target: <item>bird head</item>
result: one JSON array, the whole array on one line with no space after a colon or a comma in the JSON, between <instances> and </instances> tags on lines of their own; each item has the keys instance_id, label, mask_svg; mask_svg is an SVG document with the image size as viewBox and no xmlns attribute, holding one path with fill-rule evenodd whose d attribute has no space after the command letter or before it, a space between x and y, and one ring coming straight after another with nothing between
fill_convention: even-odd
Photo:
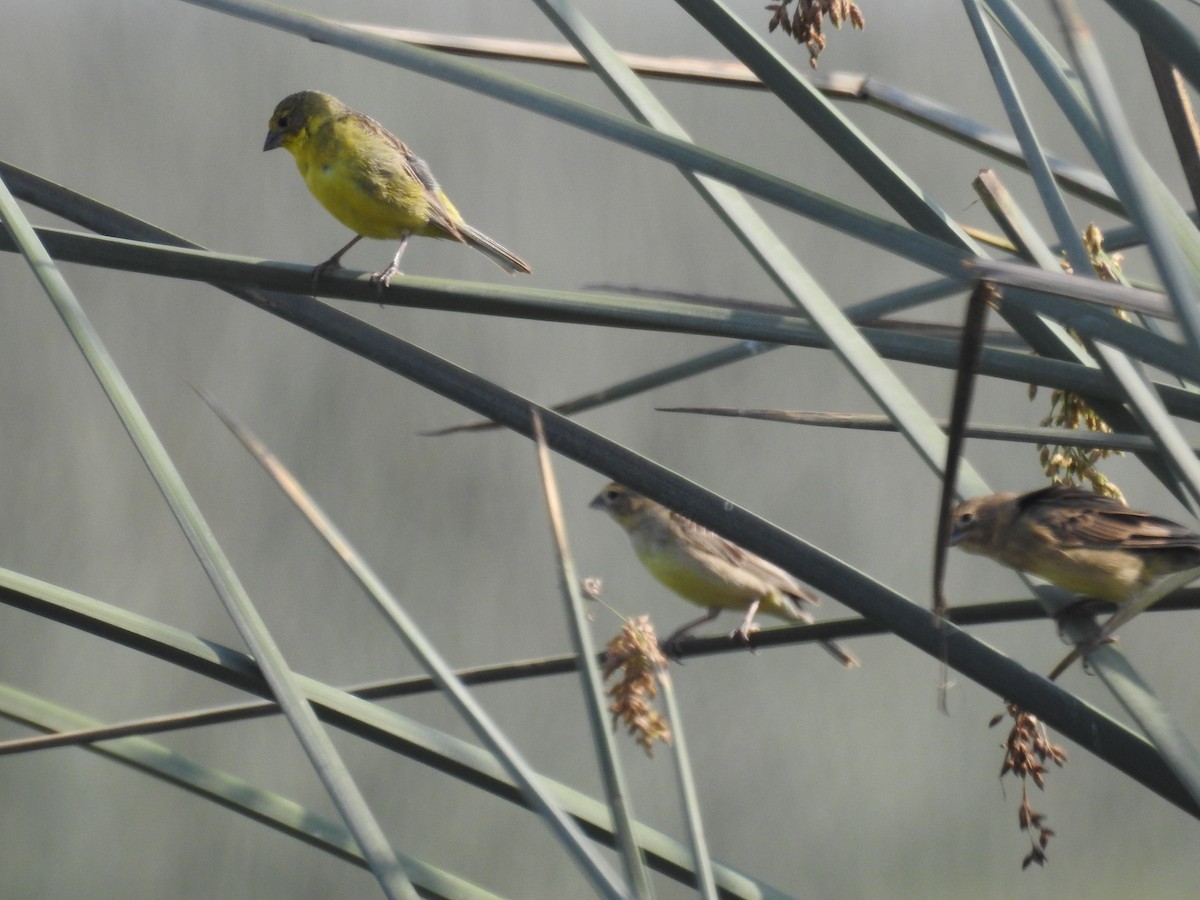
<instances>
[{"instance_id":1,"label":"bird head","mask_svg":"<svg viewBox=\"0 0 1200 900\"><path fill-rule=\"evenodd\" d=\"M987 554L990 546L994 543L998 526L1012 520L1018 512L1015 501L1018 495L1013 493L980 495L965 501L954 509L951 515L951 529L948 546L957 547L968 552Z\"/></svg>"},{"instance_id":2,"label":"bird head","mask_svg":"<svg viewBox=\"0 0 1200 900\"><path fill-rule=\"evenodd\" d=\"M264 152L281 146L291 151L296 141L311 131L314 126L324 121L344 108L340 101L330 95L317 91L302 91L288 96L278 103L270 119L267 137L263 147Z\"/></svg>"},{"instance_id":3,"label":"bird head","mask_svg":"<svg viewBox=\"0 0 1200 900\"><path fill-rule=\"evenodd\" d=\"M589 504L589 508L603 511L624 527L628 528L639 514L654 507L654 502L636 493L624 486L614 482L609 484L595 496Z\"/></svg>"}]
</instances>

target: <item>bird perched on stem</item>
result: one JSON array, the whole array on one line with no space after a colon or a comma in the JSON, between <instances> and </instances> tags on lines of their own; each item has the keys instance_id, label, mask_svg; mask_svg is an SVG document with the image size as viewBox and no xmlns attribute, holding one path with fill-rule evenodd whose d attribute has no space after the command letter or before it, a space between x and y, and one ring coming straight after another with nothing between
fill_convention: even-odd
<instances>
[{"instance_id":1,"label":"bird perched on stem","mask_svg":"<svg viewBox=\"0 0 1200 900\"><path fill-rule=\"evenodd\" d=\"M807 591L789 573L665 507L619 484L610 483L590 502L590 508L604 511L627 532L640 562L659 581L685 600L710 609L706 614L681 626L661 643L668 649L694 628L717 617L723 609L745 610L744 620L731 635L748 643L754 629L753 620L759 611L788 621L808 623L814 621L805 606L819 603L819 598ZM858 667L858 659L833 641L821 641L822 645L846 667Z\"/></svg>"},{"instance_id":2,"label":"bird perched on stem","mask_svg":"<svg viewBox=\"0 0 1200 900\"><path fill-rule=\"evenodd\" d=\"M494 240L467 224L439 186L425 162L375 120L348 107L330 95L316 91L300 91L281 100L271 116L264 151L283 147L291 153L309 190L329 213L357 234L353 239L314 270L314 285L324 271L339 266L342 255L363 237L400 240L392 264L372 277L382 288L399 269L400 260L410 237L415 235L459 241L480 251L510 273L532 271L524 261Z\"/></svg>"},{"instance_id":3,"label":"bird perched on stem","mask_svg":"<svg viewBox=\"0 0 1200 900\"><path fill-rule=\"evenodd\" d=\"M1200 566L1200 535L1173 521L1128 508L1116 500L1076 488L1057 485L1022 494L1006 493L979 496L962 503L953 511L950 545L994 560L1006 566L1029 573L1082 596L1127 605L1162 578ZM1106 637L1113 630L1107 624L1101 635Z\"/></svg>"}]
</instances>

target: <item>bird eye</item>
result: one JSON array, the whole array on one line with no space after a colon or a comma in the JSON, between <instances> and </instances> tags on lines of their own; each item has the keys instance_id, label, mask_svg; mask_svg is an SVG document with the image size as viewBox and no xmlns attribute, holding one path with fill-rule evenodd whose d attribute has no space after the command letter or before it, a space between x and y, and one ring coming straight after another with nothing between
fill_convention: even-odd
<instances>
[{"instance_id":1,"label":"bird eye","mask_svg":"<svg viewBox=\"0 0 1200 900\"><path fill-rule=\"evenodd\" d=\"M966 512L961 514L957 517L956 524L961 527L970 525L974 518L974 513Z\"/></svg>"},{"instance_id":2,"label":"bird eye","mask_svg":"<svg viewBox=\"0 0 1200 900\"><path fill-rule=\"evenodd\" d=\"M286 128L288 124L288 117L285 115L280 117L277 121L277 125L282 128Z\"/></svg>"}]
</instances>

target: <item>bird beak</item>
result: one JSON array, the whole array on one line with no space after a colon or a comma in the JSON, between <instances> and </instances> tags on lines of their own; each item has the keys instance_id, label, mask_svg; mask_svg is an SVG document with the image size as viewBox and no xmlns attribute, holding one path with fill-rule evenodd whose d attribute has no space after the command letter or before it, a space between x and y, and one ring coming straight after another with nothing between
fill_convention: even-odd
<instances>
[{"instance_id":1,"label":"bird beak","mask_svg":"<svg viewBox=\"0 0 1200 900\"><path fill-rule=\"evenodd\" d=\"M283 136L282 132L270 132L266 139L263 147L263 151L267 151L278 148L282 143Z\"/></svg>"},{"instance_id":2,"label":"bird beak","mask_svg":"<svg viewBox=\"0 0 1200 900\"><path fill-rule=\"evenodd\" d=\"M606 509L605 499L602 492L594 497L589 504L590 509L602 510Z\"/></svg>"},{"instance_id":3,"label":"bird beak","mask_svg":"<svg viewBox=\"0 0 1200 900\"><path fill-rule=\"evenodd\" d=\"M947 542L947 546L952 547L956 546L959 541L965 536L966 531L953 526Z\"/></svg>"}]
</instances>

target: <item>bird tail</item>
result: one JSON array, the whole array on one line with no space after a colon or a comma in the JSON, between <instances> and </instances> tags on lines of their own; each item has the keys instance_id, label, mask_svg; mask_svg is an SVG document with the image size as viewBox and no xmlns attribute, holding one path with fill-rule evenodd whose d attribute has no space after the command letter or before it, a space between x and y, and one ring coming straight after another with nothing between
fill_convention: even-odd
<instances>
[{"instance_id":1,"label":"bird tail","mask_svg":"<svg viewBox=\"0 0 1200 900\"><path fill-rule=\"evenodd\" d=\"M532 270L524 261L506 248L480 231L468 225L462 224L458 229L464 242L490 258L510 274L521 273L529 274Z\"/></svg>"},{"instance_id":2,"label":"bird tail","mask_svg":"<svg viewBox=\"0 0 1200 900\"><path fill-rule=\"evenodd\" d=\"M845 668L856 668L860 666L859 660L852 654L835 641L820 641L821 646L837 659Z\"/></svg>"},{"instance_id":3,"label":"bird tail","mask_svg":"<svg viewBox=\"0 0 1200 900\"><path fill-rule=\"evenodd\" d=\"M794 620L807 624L812 624L814 620L803 604L817 605L820 598L813 594L802 589L797 586L782 595L788 610ZM835 641L823 640L820 645L837 659L846 668L856 668L860 666L859 660L852 654Z\"/></svg>"}]
</instances>

